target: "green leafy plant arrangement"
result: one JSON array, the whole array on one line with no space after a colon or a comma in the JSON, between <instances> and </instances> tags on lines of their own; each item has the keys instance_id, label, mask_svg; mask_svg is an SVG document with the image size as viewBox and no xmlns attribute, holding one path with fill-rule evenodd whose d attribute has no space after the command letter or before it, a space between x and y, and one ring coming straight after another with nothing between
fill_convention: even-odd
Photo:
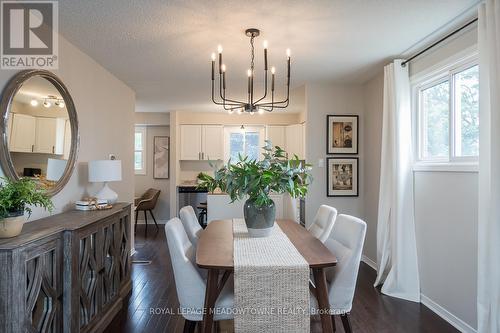
<instances>
[{"instance_id":1,"label":"green leafy plant arrangement","mask_svg":"<svg viewBox=\"0 0 500 333\"><path fill-rule=\"evenodd\" d=\"M205 173L197 176L201 181L198 187L205 188L210 192L214 192L218 188L229 195L232 203L237 200L241 200L247 196L258 206L264 206L272 203L269 194L272 192L280 194L284 193L288 193L293 197L303 197L307 194L308 186L312 181L312 177L310 173L311 168L309 164L302 163L296 155L290 160L286 158L286 152L278 146L273 147L270 141L266 141L262 160L258 161L253 160L240 156L238 162L232 164L230 159L227 164L220 168L215 170L213 177Z\"/></svg>"},{"instance_id":2,"label":"green leafy plant arrangement","mask_svg":"<svg viewBox=\"0 0 500 333\"><path fill-rule=\"evenodd\" d=\"M18 180L13 180L3 177L0 178L2 183L0 186L0 218L3 218L22 215L24 212L28 213L28 217L31 216L32 211L29 206L42 207L52 213L54 206L49 196L47 195L45 190L39 188L36 182L28 178L22 178Z\"/></svg>"}]
</instances>

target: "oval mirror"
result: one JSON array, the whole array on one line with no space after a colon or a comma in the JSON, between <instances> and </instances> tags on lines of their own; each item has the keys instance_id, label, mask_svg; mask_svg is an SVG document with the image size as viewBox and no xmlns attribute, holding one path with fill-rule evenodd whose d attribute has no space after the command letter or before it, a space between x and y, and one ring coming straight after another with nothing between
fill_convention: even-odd
<instances>
[{"instance_id":1,"label":"oval mirror","mask_svg":"<svg viewBox=\"0 0 500 333\"><path fill-rule=\"evenodd\" d=\"M19 73L10 81L3 93L0 106L2 113L0 128L2 135L0 149L0 162L5 176L15 180L25 176L35 180L51 195L58 193L64 186L71 176L75 165L78 148L78 122L74 103L66 87L56 75L48 71L42 70L27 70Z\"/></svg>"}]
</instances>

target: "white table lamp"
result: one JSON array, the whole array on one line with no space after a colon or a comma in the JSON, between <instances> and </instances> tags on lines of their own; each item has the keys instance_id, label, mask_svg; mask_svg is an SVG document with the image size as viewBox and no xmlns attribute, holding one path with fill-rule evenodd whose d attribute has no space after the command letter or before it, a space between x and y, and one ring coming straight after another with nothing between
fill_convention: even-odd
<instances>
[{"instance_id":1,"label":"white table lamp","mask_svg":"<svg viewBox=\"0 0 500 333\"><path fill-rule=\"evenodd\" d=\"M104 186L96 195L97 199L107 200L110 205L116 202L118 197L117 193L112 190L108 185L108 182L117 181L121 181L122 179L121 160L95 160L88 163L89 182L104 182Z\"/></svg>"},{"instance_id":2,"label":"white table lamp","mask_svg":"<svg viewBox=\"0 0 500 333\"><path fill-rule=\"evenodd\" d=\"M63 175L66 168L67 162L67 160L62 159L58 159L48 158L47 167L47 171L46 178L47 180L56 182L60 180L60 179Z\"/></svg>"}]
</instances>

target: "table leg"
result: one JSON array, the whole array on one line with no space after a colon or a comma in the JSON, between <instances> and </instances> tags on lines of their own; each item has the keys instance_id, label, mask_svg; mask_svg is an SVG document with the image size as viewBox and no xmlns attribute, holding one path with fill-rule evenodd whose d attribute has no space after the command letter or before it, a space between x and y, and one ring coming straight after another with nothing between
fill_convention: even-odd
<instances>
[{"instance_id":1,"label":"table leg","mask_svg":"<svg viewBox=\"0 0 500 333\"><path fill-rule=\"evenodd\" d=\"M205 301L204 305L205 311L203 318L203 333L211 333L213 324L213 312L215 307L215 303L217 298L218 288L218 280L219 274L218 269L209 269L208 272L207 283L206 288Z\"/></svg>"},{"instance_id":2,"label":"table leg","mask_svg":"<svg viewBox=\"0 0 500 333\"><path fill-rule=\"evenodd\" d=\"M313 268L313 273L316 287L316 291L320 314L322 324L322 328L323 332L333 332L332 319L329 312L330 307L329 303L327 283L325 273L323 268Z\"/></svg>"}]
</instances>

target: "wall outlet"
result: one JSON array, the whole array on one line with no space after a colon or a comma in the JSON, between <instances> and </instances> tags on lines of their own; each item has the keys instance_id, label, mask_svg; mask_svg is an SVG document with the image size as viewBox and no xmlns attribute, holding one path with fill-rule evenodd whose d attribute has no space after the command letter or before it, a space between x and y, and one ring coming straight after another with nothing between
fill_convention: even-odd
<instances>
[{"instance_id":1,"label":"wall outlet","mask_svg":"<svg viewBox=\"0 0 500 333\"><path fill-rule=\"evenodd\" d=\"M325 167L325 163L324 159L318 159L318 166L319 168L323 168Z\"/></svg>"}]
</instances>

